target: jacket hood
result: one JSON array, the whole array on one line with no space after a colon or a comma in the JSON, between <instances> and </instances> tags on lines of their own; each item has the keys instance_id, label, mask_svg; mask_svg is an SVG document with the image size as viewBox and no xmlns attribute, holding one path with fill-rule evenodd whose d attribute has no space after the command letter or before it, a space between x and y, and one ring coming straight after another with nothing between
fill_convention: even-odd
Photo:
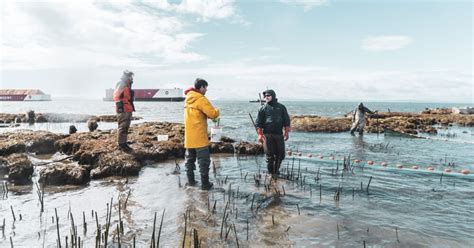
<instances>
[{"instance_id":1,"label":"jacket hood","mask_svg":"<svg viewBox=\"0 0 474 248\"><path fill-rule=\"evenodd\" d=\"M278 101L277 97L276 99L276 94L274 90L270 89L263 91L263 95L270 94L272 97L272 101L268 102L270 103L273 103Z\"/></svg>"},{"instance_id":2,"label":"jacket hood","mask_svg":"<svg viewBox=\"0 0 474 248\"><path fill-rule=\"evenodd\" d=\"M200 92L193 87L190 87L188 88L184 91L185 96L186 95L190 92L193 91Z\"/></svg>"},{"instance_id":3,"label":"jacket hood","mask_svg":"<svg viewBox=\"0 0 474 248\"><path fill-rule=\"evenodd\" d=\"M122 89L126 87L127 86L129 85L125 82L121 80L122 81L117 82L116 85L115 89Z\"/></svg>"},{"instance_id":4,"label":"jacket hood","mask_svg":"<svg viewBox=\"0 0 474 248\"><path fill-rule=\"evenodd\" d=\"M197 101L200 98L204 96L199 92L194 89L195 88L190 88L185 91L186 98L185 101L186 104L191 104Z\"/></svg>"}]
</instances>

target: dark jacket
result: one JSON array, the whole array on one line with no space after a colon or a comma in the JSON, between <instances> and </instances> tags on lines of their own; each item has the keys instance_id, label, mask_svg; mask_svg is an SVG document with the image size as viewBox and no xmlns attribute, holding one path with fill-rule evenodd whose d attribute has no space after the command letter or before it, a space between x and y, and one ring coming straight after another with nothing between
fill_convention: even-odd
<instances>
[{"instance_id":1,"label":"dark jacket","mask_svg":"<svg viewBox=\"0 0 474 248\"><path fill-rule=\"evenodd\" d=\"M282 129L290 126L290 118L287 111L286 107L282 104L278 103L278 100L274 97L273 97L271 102L265 104L259 109L256 121L256 126L263 129L263 134L283 134ZM275 94L271 95L275 96Z\"/></svg>"},{"instance_id":2,"label":"dark jacket","mask_svg":"<svg viewBox=\"0 0 474 248\"><path fill-rule=\"evenodd\" d=\"M352 117L352 122L354 122L356 118L356 114L357 116L359 112L359 118L357 119L361 119L365 118L365 113L374 114L371 110L364 106L363 103L361 103L353 110Z\"/></svg>"}]
</instances>

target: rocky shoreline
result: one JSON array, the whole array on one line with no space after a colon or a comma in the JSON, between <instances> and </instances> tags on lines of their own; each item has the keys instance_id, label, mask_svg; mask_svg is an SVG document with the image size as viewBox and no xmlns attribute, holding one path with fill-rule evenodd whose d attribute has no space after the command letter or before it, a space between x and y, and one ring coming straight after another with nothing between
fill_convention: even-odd
<instances>
[{"instance_id":1,"label":"rocky shoreline","mask_svg":"<svg viewBox=\"0 0 474 248\"><path fill-rule=\"evenodd\" d=\"M134 150L127 153L118 149L116 140L117 136L117 130L98 131L77 133L66 135L60 135L44 131L21 130L16 132L0 134L0 177L6 177L15 184L29 184L34 171L34 166L38 167L39 180L46 184L59 185L74 184L79 185L87 183L92 179L98 179L113 176L136 176L143 166L173 158L180 159L184 158L185 149L183 145L184 137L184 125L179 123L157 122L147 122L132 125L129 132L129 144ZM233 140L225 138L225 142L211 143L210 149L212 153L233 153L254 155L263 153L262 144L243 142L234 145ZM36 164L32 162L31 155L58 154L64 158L59 161L52 161L45 163ZM157 135L168 135L168 141L158 141Z\"/></svg>"},{"instance_id":2,"label":"rocky shoreline","mask_svg":"<svg viewBox=\"0 0 474 248\"><path fill-rule=\"evenodd\" d=\"M436 134L437 130L433 125L448 126L456 125L470 127L474 126L474 115L466 115L454 114L447 110L440 109L436 111L432 110L424 111L420 113L392 112L382 112L375 114L369 116L365 129L366 132L373 133L383 133L385 129L390 129L401 133L410 134L427 133L432 134ZM307 115L293 116L291 120L292 129L297 131L316 132L346 132L351 129L351 116L333 118Z\"/></svg>"},{"instance_id":3,"label":"rocky shoreline","mask_svg":"<svg viewBox=\"0 0 474 248\"><path fill-rule=\"evenodd\" d=\"M41 183L56 185L64 185L68 184L81 185L95 179L99 179L111 176L134 176L138 175L142 167L151 164L174 158L183 160L185 151L183 144L184 138L184 125L179 123L159 122L147 122L132 125L129 132L129 144L134 150L130 152L125 152L118 149L116 140L117 136L117 130L97 130L66 135L53 133L45 131L19 130L14 132L0 133L0 178L6 178L11 182L17 184L32 184L31 179L36 168ZM429 110L419 113L385 112L369 115L365 131L371 133L384 132L385 128L402 133L411 134L425 133L437 134L435 125L446 126L456 125L474 127L474 115L458 115L442 109L437 111ZM351 124L351 117L330 118L326 117L303 115L305 116L293 116L291 121L293 130L309 132L346 132L350 130ZM211 153L227 153L241 155L254 155L263 153L263 145L242 141L237 144L231 138L223 138L221 142L211 143L210 148ZM60 159L40 161L34 157L43 154ZM115 116L98 116L96 120L104 121L111 120L115 121ZM157 135L168 135L168 141L158 141ZM0 114L0 119L4 118L11 120L14 114Z\"/></svg>"},{"instance_id":4,"label":"rocky shoreline","mask_svg":"<svg viewBox=\"0 0 474 248\"><path fill-rule=\"evenodd\" d=\"M100 116L81 114L69 114L47 113L35 113L34 111L30 111L23 114L0 113L0 123L10 124L11 123L44 123L48 122L51 123L74 122L87 122L91 120L98 122L113 122L117 121L116 115L100 115ZM137 117L134 116L132 120L139 120L143 118Z\"/></svg>"}]
</instances>

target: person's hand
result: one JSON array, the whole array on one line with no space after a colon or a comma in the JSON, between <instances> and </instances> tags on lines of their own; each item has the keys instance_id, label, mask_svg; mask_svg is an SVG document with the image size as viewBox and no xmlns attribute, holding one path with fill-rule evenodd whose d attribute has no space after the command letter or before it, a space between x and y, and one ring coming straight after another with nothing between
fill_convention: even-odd
<instances>
[{"instance_id":1,"label":"person's hand","mask_svg":"<svg viewBox=\"0 0 474 248\"><path fill-rule=\"evenodd\" d=\"M284 141L287 141L289 137L290 127L288 126L289 127L284 127Z\"/></svg>"},{"instance_id":2,"label":"person's hand","mask_svg":"<svg viewBox=\"0 0 474 248\"><path fill-rule=\"evenodd\" d=\"M265 137L263 133L263 130L261 128L257 128L258 140L260 142L263 144L265 143Z\"/></svg>"}]
</instances>

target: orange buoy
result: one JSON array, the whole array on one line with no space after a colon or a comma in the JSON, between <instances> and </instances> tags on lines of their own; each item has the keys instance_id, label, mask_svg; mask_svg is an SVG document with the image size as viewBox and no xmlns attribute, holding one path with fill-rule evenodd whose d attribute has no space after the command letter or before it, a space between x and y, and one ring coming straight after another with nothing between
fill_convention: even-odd
<instances>
[{"instance_id":1,"label":"orange buoy","mask_svg":"<svg viewBox=\"0 0 474 248\"><path fill-rule=\"evenodd\" d=\"M334 157L330 156L331 157L327 157L329 158L327 159L334 160Z\"/></svg>"},{"instance_id":2,"label":"orange buoy","mask_svg":"<svg viewBox=\"0 0 474 248\"><path fill-rule=\"evenodd\" d=\"M381 162L380 165L383 166L387 166L387 163L385 162Z\"/></svg>"},{"instance_id":3,"label":"orange buoy","mask_svg":"<svg viewBox=\"0 0 474 248\"><path fill-rule=\"evenodd\" d=\"M403 167L403 165L399 164L398 164L395 166L399 169L402 169Z\"/></svg>"},{"instance_id":4,"label":"orange buoy","mask_svg":"<svg viewBox=\"0 0 474 248\"><path fill-rule=\"evenodd\" d=\"M314 155L311 154L306 155L309 157L307 158L310 158Z\"/></svg>"},{"instance_id":5,"label":"orange buoy","mask_svg":"<svg viewBox=\"0 0 474 248\"><path fill-rule=\"evenodd\" d=\"M445 172L449 173L450 171L451 173L451 169L447 168L445 168L444 171Z\"/></svg>"},{"instance_id":6,"label":"orange buoy","mask_svg":"<svg viewBox=\"0 0 474 248\"><path fill-rule=\"evenodd\" d=\"M412 165L412 169L419 169L419 166L414 165L413 167Z\"/></svg>"},{"instance_id":7,"label":"orange buoy","mask_svg":"<svg viewBox=\"0 0 474 248\"><path fill-rule=\"evenodd\" d=\"M459 172L466 175L471 173L469 172L471 171L464 169Z\"/></svg>"},{"instance_id":8,"label":"orange buoy","mask_svg":"<svg viewBox=\"0 0 474 248\"><path fill-rule=\"evenodd\" d=\"M368 165L373 165L374 163L374 162L370 160L368 161L367 162Z\"/></svg>"},{"instance_id":9,"label":"orange buoy","mask_svg":"<svg viewBox=\"0 0 474 248\"><path fill-rule=\"evenodd\" d=\"M427 170L434 171L434 168L430 166L430 167L427 168Z\"/></svg>"},{"instance_id":10,"label":"orange buoy","mask_svg":"<svg viewBox=\"0 0 474 248\"><path fill-rule=\"evenodd\" d=\"M360 163L361 161L357 159L355 159L354 162L356 163Z\"/></svg>"},{"instance_id":11,"label":"orange buoy","mask_svg":"<svg viewBox=\"0 0 474 248\"><path fill-rule=\"evenodd\" d=\"M289 157L290 156L292 155L292 151L288 151L287 153Z\"/></svg>"}]
</instances>

